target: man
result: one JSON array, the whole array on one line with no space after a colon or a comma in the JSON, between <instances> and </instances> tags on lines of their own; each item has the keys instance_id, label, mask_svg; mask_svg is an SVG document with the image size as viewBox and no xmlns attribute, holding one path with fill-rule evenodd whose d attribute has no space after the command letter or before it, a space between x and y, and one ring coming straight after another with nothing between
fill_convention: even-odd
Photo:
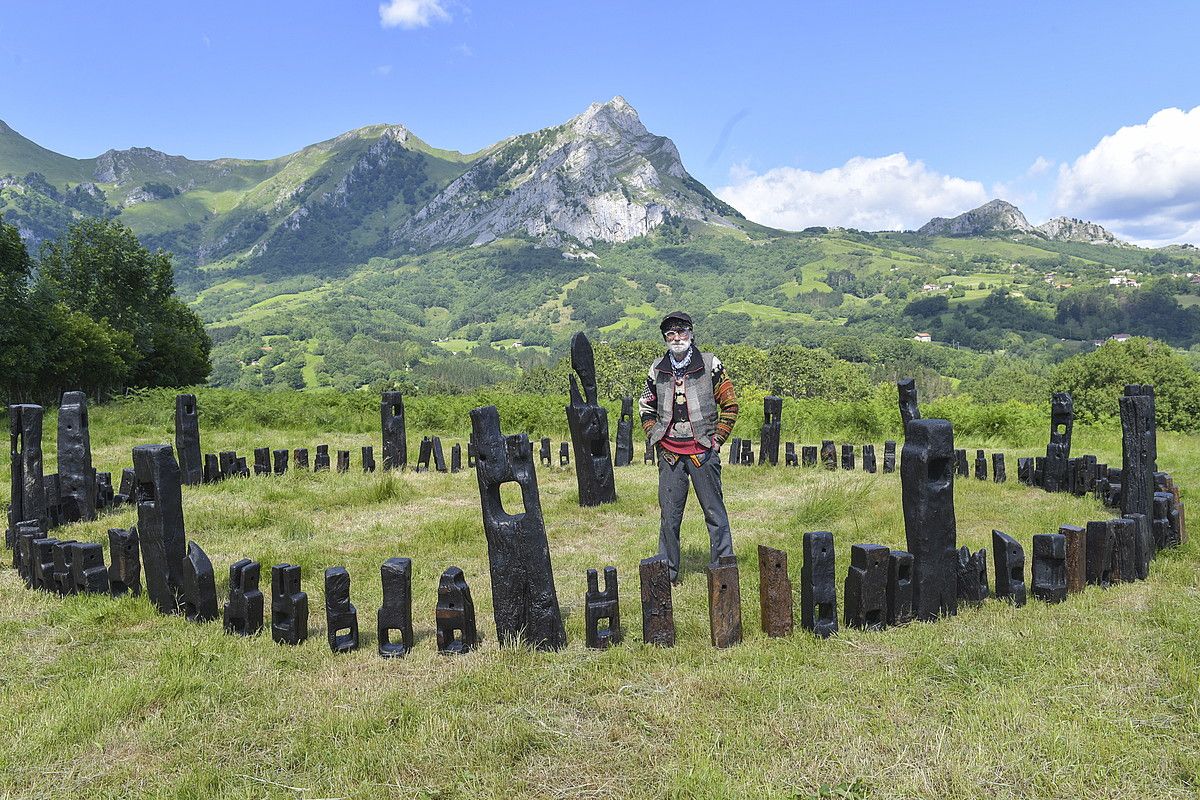
<instances>
[{"instance_id":1,"label":"man","mask_svg":"<svg viewBox=\"0 0 1200 800\"><path fill-rule=\"evenodd\" d=\"M668 347L667 353L650 366L646 387L639 401L640 418L650 444L657 448L659 471L659 500L661 511L659 553L667 558L672 583L680 583L680 526L688 494L689 477L703 511L710 536L711 561L733 553L730 528L721 486L720 448L731 432L739 411L733 387L720 362L713 354L700 352L695 345L690 315L674 311L661 321L660 330Z\"/></svg>"}]
</instances>

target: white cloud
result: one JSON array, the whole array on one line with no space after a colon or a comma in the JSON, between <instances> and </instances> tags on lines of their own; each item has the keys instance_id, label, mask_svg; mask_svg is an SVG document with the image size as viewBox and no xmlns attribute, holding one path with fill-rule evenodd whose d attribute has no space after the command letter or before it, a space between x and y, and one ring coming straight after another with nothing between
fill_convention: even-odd
<instances>
[{"instance_id":1,"label":"white cloud","mask_svg":"<svg viewBox=\"0 0 1200 800\"><path fill-rule=\"evenodd\" d=\"M385 77L391 74L393 67L389 64L383 64L385 65L380 65L374 68L373 72L378 76Z\"/></svg>"},{"instance_id":2,"label":"white cloud","mask_svg":"<svg viewBox=\"0 0 1200 800\"><path fill-rule=\"evenodd\" d=\"M441 0L389 0L379 6L381 24L385 27L400 27L408 29L428 26L437 21L450 21L451 17L444 7Z\"/></svg>"},{"instance_id":3,"label":"white cloud","mask_svg":"<svg viewBox=\"0 0 1200 800\"><path fill-rule=\"evenodd\" d=\"M992 184L990 193L991 197L1002 199L1019 207L1030 221L1035 223L1042 220L1036 218L1038 214L1030 215L1035 211L1039 213L1045 211L1045 204L1042 200L1050 186L1052 179L1048 174L1056 164L1052 161L1039 155L1022 174L1008 181L999 181Z\"/></svg>"},{"instance_id":4,"label":"white cloud","mask_svg":"<svg viewBox=\"0 0 1200 800\"><path fill-rule=\"evenodd\" d=\"M812 226L839 226L870 230L916 229L935 216L954 216L991 199L982 183L937 173L920 161L910 161L903 152L877 158L854 157L840 167L817 172L788 167L776 167L760 175L743 167L735 167L730 174L732 184L717 190L717 195L756 222L785 229L798 230Z\"/></svg>"},{"instance_id":5,"label":"white cloud","mask_svg":"<svg viewBox=\"0 0 1200 800\"><path fill-rule=\"evenodd\" d=\"M1104 137L1088 152L1059 170L1055 204L1062 213L1099 222L1119 235L1141 244L1158 245L1176 242L1200 242L1200 106L1186 112L1175 107L1156 112L1146 123L1124 127Z\"/></svg>"}]
</instances>

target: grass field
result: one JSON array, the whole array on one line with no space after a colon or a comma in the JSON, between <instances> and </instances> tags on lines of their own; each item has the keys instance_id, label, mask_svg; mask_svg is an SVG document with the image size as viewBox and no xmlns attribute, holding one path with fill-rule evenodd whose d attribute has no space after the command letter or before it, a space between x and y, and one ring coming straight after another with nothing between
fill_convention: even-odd
<instances>
[{"instance_id":1,"label":"grass field","mask_svg":"<svg viewBox=\"0 0 1200 800\"><path fill-rule=\"evenodd\" d=\"M636 563L657 548L656 470L640 464L617 470L617 504L579 509L573 471L543 467L538 473L557 586L571 644L559 653L496 647L487 556L474 475L292 473L282 478L248 478L184 490L187 531L211 556L223 600L229 565L242 556L270 564L300 563L310 604L310 639L296 648L224 635L219 623L199 625L155 614L146 598L56 597L26 591L11 568L0 569L0 731L0 797L358 798L413 797L1062 797L1195 797L1200 783L1200 572L1194 543L1157 557L1148 582L1085 591L1054 607L1034 601L1020 610L994 600L938 622L867 633L849 630L823 642L802 632L776 641L759 633L756 544L784 548L798 590L803 532L829 529L836 537L839 587L853 542L904 546L899 476L800 469L725 467L724 481L741 573L745 643L721 652L709 645L704 568L709 556L703 520L693 501L683 524L685 582L674 597L678 646L667 650L642 646ZM1007 530L1025 545L1028 581L1031 534L1112 515L1090 499L1045 494L1016 484L1016 456L1030 451L1007 450L1009 484L960 480L955 488L959 543L991 549L991 529ZM404 661L384 661L375 654L374 620L380 601L379 565L393 555L413 558L416 650ZM439 657L432 637L437 576L450 564L462 567L472 587L484 647L466 657ZM582 647L585 569L611 564L620 570L625 644L595 653ZM202 430L204 450L328 445L356 452L378 436L332 430L220 430L214 423ZM348 567L364 645L356 654L333 656L325 644L322 570L335 564ZM95 464L104 472L128 465L132 444L171 440L160 424L138 423L99 406L92 415ZM1158 463L1188 490L1200 477L1194 457L1200 436L1160 435ZM1119 439L1111 432L1076 427L1076 449L1119 464ZM127 509L98 521L59 529L56 536L106 542L105 529L134 522ZM49 433L46 472L54 470L53 433ZM410 430L410 454L421 432Z\"/></svg>"}]
</instances>

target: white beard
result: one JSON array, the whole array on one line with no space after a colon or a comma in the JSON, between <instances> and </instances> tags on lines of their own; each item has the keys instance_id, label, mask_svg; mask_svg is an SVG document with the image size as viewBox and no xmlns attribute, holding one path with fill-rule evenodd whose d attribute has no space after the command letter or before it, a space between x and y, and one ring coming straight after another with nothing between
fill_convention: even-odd
<instances>
[{"instance_id":1,"label":"white beard","mask_svg":"<svg viewBox=\"0 0 1200 800\"><path fill-rule=\"evenodd\" d=\"M673 355L677 357L681 357L687 353L691 346L691 341L687 342L673 342L668 344L668 348Z\"/></svg>"}]
</instances>

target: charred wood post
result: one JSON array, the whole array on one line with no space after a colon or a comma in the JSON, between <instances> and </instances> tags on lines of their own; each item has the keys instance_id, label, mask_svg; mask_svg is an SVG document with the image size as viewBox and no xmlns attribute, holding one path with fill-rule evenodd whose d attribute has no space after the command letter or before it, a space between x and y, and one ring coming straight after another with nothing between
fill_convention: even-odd
<instances>
[{"instance_id":1,"label":"charred wood post","mask_svg":"<svg viewBox=\"0 0 1200 800\"><path fill-rule=\"evenodd\" d=\"M411 559L395 557L385 561L381 567L383 601L377 615L377 643L379 656L386 658L402 658L412 650L414 643L412 616L412 590L411 586L412 568Z\"/></svg>"},{"instance_id":2,"label":"charred wood post","mask_svg":"<svg viewBox=\"0 0 1200 800\"><path fill-rule=\"evenodd\" d=\"M882 630L886 623L887 605L887 584L889 557L889 547L876 544L857 544L851 546L851 563L844 585L844 622L846 626L871 630Z\"/></svg>"},{"instance_id":3,"label":"charred wood post","mask_svg":"<svg viewBox=\"0 0 1200 800\"><path fill-rule=\"evenodd\" d=\"M305 641L308 633L308 596L301 588L301 569L299 565L277 564L272 567L271 633L273 641L280 644L297 645Z\"/></svg>"},{"instance_id":4,"label":"charred wood post","mask_svg":"<svg viewBox=\"0 0 1200 800\"><path fill-rule=\"evenodd\" d=\"M1065 392L1057 392L1052 395L1050 440L1047 447L1041 483L1044 489L1049 492L1063 491L1067 476L1067 463L1070 457L1071 442L1073 426L1073 400L1070 394Z\"/></svg>"},{"instance_id":5,"label":"charred wood post","mask_svg":"<svg viewBox=\"0 0 1200 800\"><path fill-rule=\"evenodd\" d=\"M907 427L901 466L902 494L907 546L914 559L914 606L916 619L933 620L942 615L954 615L957 610L957 552L953 489L955 454L951 422L944 420L913 420Z\"/></svg>"},{"instance_id":6,"label":"charred wood post","mask_svg":"<svg viewBox=\"0 0 1200 800\"><path fill-rule=\"evenodd\" d=\"M664 647L672 647L675 643L675 628L673 618L672 589L669 574L669 563L664 556L656 556L640 561L639 570L641 595L643 642Z\"/></svg>"},{"instance_id":7,"label":"charred wood post","mask_svg":"<svg viewBox=\"0 0 1200 800\"><path fill-rule=\"evenodd\" d=\"M906 551L890 550L889 561L887 591L887 625L895 625L905 624L913 620L913 556Z\"/></svg>"},{"instance_id":8,"label":"charred wood post","mask_svg":"<svg viewBox=\"0 0 1200 800\"><path fill-rule=\"evenodd\" d=\"M327 628L327 639L331 652L337 654L351 652L359 648L359 629L357 611L350 599L350 576L345 567L328 567L324 572L325 588L325 604Z\"/></svg>"},{"instance_id":9,"label":"charred wood post","mask_svg":"<svg viewBox=\"0 0 1200 800\"><path fill-rule=\"evenodd\" d=\"M725 648L738 644L742 641L742 623L740 597L740 582L736 556L723 555L709 565L707 570L708 584L711 641L714 647Z\"/></svg>"},{"instance_id":10,"label":"charred wood post","mask_svg":"<svg viewBox=\"0 0 1200 800\"><path fill-rule=\"evenodd\" d=\"M180 471L170 445L138 445L132 450L135 472L139 539L147 593L151 601L162 614L175 613L179 607L179 595L183 587L183 573L186 550Z\"/></svg>"},{"instance_id":11,"label":"charred wood post","mask_svg":"<svg viewBox=\"0 0 1200 800\"><path fill-rule=\"evenodd\" d=\"M260 589L260 566L258 562L243 558L230 566L229 597L223 608L223 627L227 633L245 636L251 636L260 633L264 625L264 597Z\"/></svg>"},{"instance_id":12,"label":"charred wood post","mask_svg":"<svg viewBox=\"0 0 1200 800\"><path fill-rule=\"evenodd\" d=\"M1034 597L1048 603L1056 603L1065 600L1067 593L1066 558L1066 539L1062 533L1043 533L1034 535L1032 541L1033 558L1031 580L1031 591Z\"/></svg>"},{"instance_id":13,"label":"charred wood post","mask_svg":"<svg viewBox=\"0 0 1200 800\"><path fill-rule=\"evenodd\" d=\"M477 449L476 472L481 501L484 530L488 543L495 620L499 641L503 644L523 638L539 649L555 650L566 645L566 637L557 596L530 442L525 434L505 436L501 433L499 414L494 405L471 410L472 437ZM514 482L520 486L523 510L510 514L502 505L500 486Z\"/></svg>"},{"instance_id":14,"label":"charred wood post","mask_svg":"<svg viewBox=\"0 0 1200 800\"><path fill-rule=\"evenodd\" d=\"M785 637L791 635L794 625L792 587L788 574L787 553L781 550L758 545L760 617L763 632L770 637Z\"/></svg>"},{"instance_id":15,"label":"charred wood post","mask_svg":"<svg viewBox=\"0 0 1200 800\"><path fill-rule=\"evenodd\" d=\"M479 646L480 638L477 631L474 605L469 586L461 569L451 566L440 577L435 620L438 652L445 654L457 655L467 653Z\"/></svg>"},{"instance_id":16,"label":"charred wood post","mask_svg":"<svg viewBox=\"0 0 1200 800\"><path fill-rule=\"evenodd\" d=\"M990 594L987 569L987 551L983 547L973 554L967 546L962 546L958 552L958 600L960 604L967 603L975 605L981 604Z\"/></svg>"},{"instance_id":17,"label":"charred wood post","mask_svg":"<svg viewBox=\"0 0 1200 800\"><path fill-rule=\"evenodd\" d=\"M80 391L65 392L59 409L57 431L57 452L59 483L59 498L62 522L90 521L96 518L95 495L95 474L92 463L89 422L86 395Z\"/></svg>"},{"instance_id":18,"label":"charred wood post","mask_svg":"<svg viewBox=\"0 0 1200 800\"><path fill-rule=\"evenodd\" d=\"M22 404L8 406L10 426L10 501L6 545L14 550L14 564L18 523L30 521L36 522L41 530L48 530L44 481L42 446L43 409L40 405Z\"/></svg>"},{"instance_id":19,"label":"charred wood post","mask_svg":"<svg viewBox=\"0 0 1200 800\"><path fill-rule=\"evenodd\" d=\"M619 595L616 567L606 566L604 570L605 588L600 590L598 584L598 572L593 567L587 570L587 591L585 595L585 645L591 649L606 649L622 641L623 633L620 618Z\"/></svg>"},{"instance_id":20,"label":"charred wood post","mask_svg":"<svg viewBox=\"0 0 1200 800\"><path fill-rule=\"evenodd\" d=\"M834 540L831 532L806 532L803 536L803 560L801 578L801 626L824 639L837 632L838 626L835 574Z\"/></svg>"},{"instance_id":21,"label":"charred wood post","mask_svg":"<svg viewBox=\"0 0 1200 800\"><path fill-rule=\"evenodd\" d=\"M993 529L993 553L995 572L995 594L998 599L1005 599L1019 607L1026 604L1026 588L1024 576L1025 555L1022 547L1013 537Z\"/></svg>"},{"instance_id":22,"label":"charred wood post","mask_svg":"<svg viewBox=\"0 0 1200 800\"><path fill-rule=\"evenodd\" d=\"M198 485L202 482L204 475L199 427L198 410L195 394L181 394L176 396L175 423L175 448L178 455L182 484L187 485Z\"/></svg>"},{"instance_id":23,"label":"charred wood post","mask_svg":"<svg viewBox=\"0 0 1200 800\"><path fill-rule=\"evenodd\" d=\"M781 428L782 408L783 398L771 395L764 398L764 422L760 434L760 454L758 464L768 463L772 466L778 465Z\"/></svg>"},{"instance_id":24,"label":"charred wood post","mask_svg":"<svg viewBox=\"0 0 1200 800\"><path fill-rule=\"evenodd\" d=\"M607 410L597 402L596 373L592 345L581 331L573 336L571 342L571 361L573 370L579 376L570 375L570 403L565 409L571 434L579 496L579 505L587 507L616 501L616 495L609 435Z\"/></svg>"},{"instance_id":25,"label":"charred wood post","mask_svg":"<svg viewBox=\"0 0 1200 800\"><path fill-rule=\"evenodd\" d=\"M407 468L407 450L404 407L402 393L393 391L382 392L380 406L383 455L383 469L387 471Z\"/></svg>"},{"instance_id":26,"label":"charred wood post","mask_svg":"<svg viewBox=\"0 0 1200 800\"><path fill-rule=\"evenodd\" d=\"M906 430L909 422L921 418L918 401L917 387L913 378L904 378L897 382L899 405L902 427Z\"/></svg>"},{"instance_id":27,"label":"charred wood post","mask_svg":"<svg viewBox=\"0 0 1200 800\"><path fill-rule=\"evenodd\" d=\"M114 597L129 593L136 596L141 594L141 564L139 554L139 540L136 528L124 529L114 528L108 530L110 559L109 573L110 592Z\"/></svg>"},{"instance_id":28,"label":"charred wood post","mask_svg":"<svg viewBox=\"0 0 1200 800\"><path fill-rule=\"evenodd\" d=\"M615 458L615 466L627 466L632 463L633 451L633 422L632 397L626 395L622 400L621 410L618 422Z\"/></svg>"},{"instance_id":29,"label":"charred wood post","mask_svg":"<svg viewBox=\"0 0 1200 800\"><path fill-rule=\"evenodd\" d=\"M187 553L182 566L182 581L179 608L188 620L194 622L209 622L217 619L218 615L215 576L211 560L199 545L193 541L188 541Z\"/></svg>"}]
</instances>

